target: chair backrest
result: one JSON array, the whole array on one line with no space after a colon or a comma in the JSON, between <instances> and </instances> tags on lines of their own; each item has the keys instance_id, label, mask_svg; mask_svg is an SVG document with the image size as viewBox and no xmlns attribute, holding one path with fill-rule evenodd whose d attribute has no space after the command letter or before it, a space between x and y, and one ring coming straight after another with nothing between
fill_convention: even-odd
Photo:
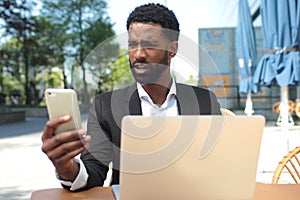
<instances>
[{"instance_id":1,"label":"chair backrest","mask_svg":"<svg viewBox=\"0 0 300 200\"><path fill-rule=\"evenodd\" d=\"M226 108L220 108L220 110L222 114L223 115L236 116L236 114L232 111Z\"/></svg>"},{"instance_id":2,"label":"chair backrest","mask_svg":"<svg viewBox=\"0 0 300 200\"><path fill-rule=\"evenodd\" d=\"M299 146L297 147L296 147L286 155L283 158L279 163L276 170L275 171L273 177L272 184L277 184L284 169L288 170L287 171L293 179L296 184L300 184L300 161L298 157L298 153L300 152L300 146Z\"/></svg>"},{"instance_id":3,"label":"chair backrest","mask_svg":"<svg viewBox=\"0 0 300 200\"><path fill-rule=\"evenodd\" d=\"M281 102L280 101L275 103L272 105L272 109L278 116L280 113L280 104ZM288 100L289 108L289 112L291 115L294 111L296 107L296 105L294 101L290 100Z\"/></svg>"},{"instance_id":4,"label":"chair backrest","mask_svg":"<svg viewBox=\"0 0 300 200\"><path fill-rule=\"evenodd\" d=\"M299 119L300 117L300 101L296 103L295 112Z\"/></svg>"}]
</instances>

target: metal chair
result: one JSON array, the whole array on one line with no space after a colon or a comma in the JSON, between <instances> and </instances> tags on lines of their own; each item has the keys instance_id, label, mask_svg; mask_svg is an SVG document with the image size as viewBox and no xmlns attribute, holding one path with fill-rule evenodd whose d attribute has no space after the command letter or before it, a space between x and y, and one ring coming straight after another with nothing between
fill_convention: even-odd
<instances>
[{"instance_id":1,"label":"metal chair","mask_svg":"<svg viewBox=\"0 0 300 200\"><path fill-rule=\"evenodd\" d=\"M232 111L226 108L220 108L220 110L222 114L222 115L235 116L237 115Z\"/></svg>"},{"instance_id":2,"label":"metal chair","mask_svg":"<svg viewBox=\"0 0 300 200\"><path fill-rule=\"evenodd\" d=\"M275 171L273 177L272 184L277 184L284 169L286 169L289 174L293 179L296 184L300 184L300 159L298 158L298 154L300 151L300 146L299 146L297 147L296 147L286 155L283 158L279 163L276 170Z\"/></svg>"},{"instance_id":3,"label":"metal chair","mask_svg":"<svg viewBox=\"0 0 300 200\"><path fill-rule=\"evenodd\" d=\"M298 103L297 101L295 108L295 112L298 118L300 118L300 100Z\"/></svg>"},{"instance_id":4,"label":"metal chair","mask_svg":"<svg viewBox=\"0 0 300 200\"><path fill-rule=\"evenodd\" d=\"M280 113L280 103L282 102L277 102L272 105L272 109L278 116ZM292 114L295 110L296 105L294 101L290 100L288 101L289 107L289 113Z\"/></svg>"}]
</instances>

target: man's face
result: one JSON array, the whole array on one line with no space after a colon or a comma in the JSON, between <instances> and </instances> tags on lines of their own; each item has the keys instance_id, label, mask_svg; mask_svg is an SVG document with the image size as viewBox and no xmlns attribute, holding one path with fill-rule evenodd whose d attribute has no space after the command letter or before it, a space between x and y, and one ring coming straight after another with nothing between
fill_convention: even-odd
<instances>
[{"instance_id":1,"label":"man's face","mask_svg":"<svg viewBox=\"0 0 300 200\"><path fill-rule=\"evenodd\" d=\"M163 35L161 26L157 25L141 23L134 23L130 25L128 33L129 35L128 44L128 48L129 60L131 68L133 75L137 82L142 84L155 83L161 78L164 73L170 73L169 66L170 60L168 53L168 48L169 42Z\"/></svg>"}]
</instances>

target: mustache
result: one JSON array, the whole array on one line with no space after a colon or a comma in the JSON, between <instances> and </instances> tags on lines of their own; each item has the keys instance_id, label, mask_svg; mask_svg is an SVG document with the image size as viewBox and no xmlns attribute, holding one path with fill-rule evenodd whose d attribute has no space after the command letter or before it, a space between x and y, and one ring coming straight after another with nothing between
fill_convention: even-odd
<instances>
[{"instance_id":1,"label":"mustache","mask_svg":"<svg viewBox=\"0 0 300 200\"><path fill-rule=\"evenodd\" d=\"M141 60L137 59L136 60L132 62L132 66L134 66L136 64L151 64L147 61L145 60Z\"/></svg>"}]
</instances>

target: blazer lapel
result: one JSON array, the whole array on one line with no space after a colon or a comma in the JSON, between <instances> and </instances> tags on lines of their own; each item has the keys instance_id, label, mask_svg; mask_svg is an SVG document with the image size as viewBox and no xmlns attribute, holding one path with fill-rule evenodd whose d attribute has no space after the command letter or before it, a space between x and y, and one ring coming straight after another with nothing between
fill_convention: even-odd
<instances>
[{"instance_id":1,"label":"blazer lapel","mask_svg":"<svg viewBox=\"0 0 300 200\"><path fill-rule=\"evenodd\" d=\"M133 115L142 115L141 104L136 85L136 83L129 87L125 95L125 102L128 107L128 114Z\"/></svg>"},{"instance_id":2,"label":"blazer lapel","mask_svg":"<svg viewBox=\"0 0 300 200\"><path fill-rule=\"evenodd\" d=\"M178 110L180 115L196 115L200 113L200 110L199 105L196 94L193 89L192 87L187 87L183 85L176 83L176 93L178 106Z\"/></svg>"}]
</instances>

